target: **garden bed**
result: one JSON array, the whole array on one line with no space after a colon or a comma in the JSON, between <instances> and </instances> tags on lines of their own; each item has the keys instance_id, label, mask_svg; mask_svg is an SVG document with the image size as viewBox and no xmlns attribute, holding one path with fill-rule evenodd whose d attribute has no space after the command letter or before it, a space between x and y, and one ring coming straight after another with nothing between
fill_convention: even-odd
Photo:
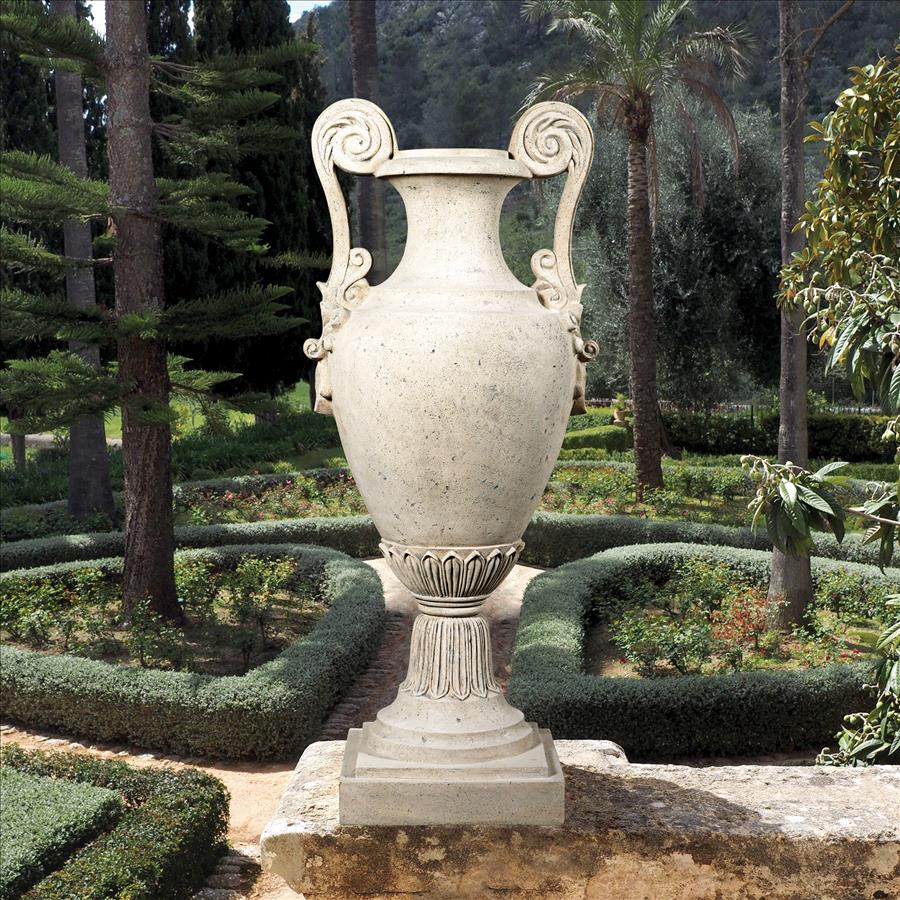
<instances>
[{"instance_id":1,"label":"garden bed","mask_svg":"<svg viewBox=\"0 0 900 900\"><path fill-rule=\"evenodd\" d=\"M513 659L509 693L511 701L557 737L610 739L622 745L631 758L643 759L778 752L821 746L830 741L848 712L865 707L870 698L864 685L871 669L866 663L852 663L779 671L740 671L727 674L650 678L596 676L585 671L585 645L591 625L612 621L628 607L651 603L655 597L646 584L666 582L678 564L691 558L729 567L741 582L762 587L767 581L771 555L751 550L672 543L618 548L574 562L537 577L526 590ZM817 584L828 582L832 595L836 572L857 586L847 593L858 597L859 586L881 596L897 588L898 578L890 572L885 576L876 567L814 558L812 571Z\"/></svg>"},{"instance_id":2,"label":"garden bed","mask_svg":"<svg viewBox=\"0 0 900 900\"><path fill-rule=\"evenodd\" d=\"M726 463L665 461L666 488L647 492L642 503L635 500L634 463L626 460L560 461L555 468L539 505L542 511L576 514L613 514L742 526L751 522L746 503L756 488L737 460L729 457ZM365 514L366 508L348 468L324 468L273 474L241 476L184 482L173 489L176 526L238 523L292 518L337 517ZM65 500L0 509L0 538L7 542L71 533L109 532L113 524L103 514L78 522L68 515ZM850 479L836 490L845 501L857 502L865 498L865 481Z\"/></svg>"},{"instance_id":3,"label":"garden bed","mask_svg":"<svg viewBox=\"0 0 900 900\"><path fill-rule=\"evenodd\" d=\"M277 549L258 554L201 551L181 552L175 562L176 589L184 620L176 623L160 618L146 605L123 609L120 564L68 564L51 568L43 575L28 571L20 577L9 574L0 580L0 639L5 645L158 669L172 669L220 675L241 674L276 657L290 644L306 636L327 611L329 600L323 589L323 560L314 557L280 554Z\"/></svg>"},{"instance_id":4,"label":"garden bed","mask_svg":"<svg viewBox=\"0 0 900 900\"><path fill-rule=\"evenodd\" d=\"M272 557L289 560L305 570L321 573L321 591L329 608L313 629L271 660L241 676L220 676L184 671L164 671L116 664L69 655L56 655L8 647L0 648L2 703L7 714L30 725L56 727L98 740L119 740L140 746L178 753L235 758L275 756L298 752L316 737L324 717L377 649L383 624L384 604L380 580L370 567L324 548L297 546L241 545L178 554L179 561L236 561L249 557ZM83 563L62 564L3 574L2 581L19 589L57 577L64 580L86 570ZM92 560L89 570L116 572L122 560Z\"/></svg>"},{"instance_id":5,"label":"garden bed","mask_svg":"<svg viewBox=\"0 0 900 900\"><path fill-rule=\"evenodd\" d=\"M648 543L681 542L730 546L763 550L772 548L765 531L719 525L615 515L572 515L553 513L537 513L525 531L522 562L543 567L554 567L614 547ZM175 541L178 548L217 547L239 544L312 544L327 547L357 558L379 556L379 534L368 516L322 517L220 525L179 527L175 529ZM67 561L87 560L122 555L124 548L124 535L121 531L92 534L58 536L0 544L0 572ZM848 535L840 545L830 534L816 535L816 556L866 563L877 562L877 549L862 543L857 535Z\"/></svg>"},{"instance_id":6,"label":"garden bed","mask_svg":"<svg viewBox=\"0 0 900 900\"><path fill-rule=\"evenodd\" d=\"M135 769L121 762L70 754L26 752L13 745L3 748L0 765L15 778L53 779L44 808L49 809L54 794L86 798L82 809L87 813L90 796L103 797L103 814L94 815L94 837L82 832L81 840L91 838L80 848L58 844L59 852L51 864L56 869L41 879L24 896L30 900L106 900L110 898L164 898L178 900L191 897L202 885L224 851L228 820L228 793L219 781L193 769ZM18 896L23 883L5 896Z\"/></svg>"}]
</instances>

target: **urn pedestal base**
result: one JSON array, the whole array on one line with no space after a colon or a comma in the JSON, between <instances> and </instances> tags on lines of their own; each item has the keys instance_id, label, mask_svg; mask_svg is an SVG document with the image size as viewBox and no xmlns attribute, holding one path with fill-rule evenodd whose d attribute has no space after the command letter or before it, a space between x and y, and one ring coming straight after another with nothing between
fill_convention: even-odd
<instances>
[{"instance_id":1,"label":"urn pedestal base","mask_svg":"<svg viewBox=\"0 0 900 900\"><path fill-rule=\"evenodd\" d=\"M386 826L448 824L515 825L561 825L564 819L564 784L562 771L550 732L528 723L535 739L534 746L517 755L504 758L446 765L433 761L414 762L370 755L366 750L374 723L368 723L362 728L349 731L339 784L340 824L345 825L382 825Z\"/></svg>"}]
</instances>

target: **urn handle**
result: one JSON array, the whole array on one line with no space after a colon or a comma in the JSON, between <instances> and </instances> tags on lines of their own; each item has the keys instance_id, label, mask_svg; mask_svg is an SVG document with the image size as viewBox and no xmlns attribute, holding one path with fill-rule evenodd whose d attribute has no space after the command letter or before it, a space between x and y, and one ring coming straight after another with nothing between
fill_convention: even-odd
<instances>
[{"instance_id":1,"label":"urn handle","mask_svg":"<svg viewBox=\"0 0 900 900\"><path fill-rule=\"evenodd\" d=\"M365 300L370 286L366 278L372 264L371 252L363 248L351 248L350 229L346 202L338 178L337 169L358 175L373 174L380 164L392 157L397 148L396 136L388 118L378 106L366 100L356 98L338 101L324 110L314 124L311 141L314 164L326 197L333 233L332 263L328 280L317 284L322 295L321 310L323 329L320 338L307 340L304 344L305 355L319 362L316 368L316 412L331 414L332 391L328 371L328 356L333 348L333 335L347 319L351 311Z\"/></svg>"},{"instance_id":2,"label":"urn handle","mask_svg":"<svg viewBox=\"0 0 900 900\"><path fill-rule=\"evenodd\" d=\"M519 119L513 131L509 148L510 155L525 164L535 177L549 177L566 172L567 176L560 199L555 221L553 249L541 249L532 256L531 265L536 280L533 286L541 303L547 308L558 312L564 328L571 334L573 351L578 360L573 399L572 415L585 412L585 363L595 358L600 349L596 342L583 340L580 329L583 308L580 299L585 285L576 283L571 258L572 233L577 205L593 159L594 147L593 135L588 121L574 106L560 102L543 102L530 107Z\"/></svg>"}]
</instances>

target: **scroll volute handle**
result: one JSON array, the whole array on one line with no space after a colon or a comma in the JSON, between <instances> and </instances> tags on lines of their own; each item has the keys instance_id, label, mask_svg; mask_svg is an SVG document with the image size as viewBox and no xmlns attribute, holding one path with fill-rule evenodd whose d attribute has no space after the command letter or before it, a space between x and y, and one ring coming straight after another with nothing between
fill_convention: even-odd
<instances>
[{"instance_id":1,"label":"scroll volute handle","mask_svg":"<svg viewBox=\"0 0 900 900\"><path fill-rule=\"evenodd\" d=\"M332 350L334 334L347 319L351 311L365 300L370 286L366 278L372 264L371 252L364 248L351 248L349 222L346 203L337 174L338 169L357 175L371 175L397 151L397 140L391 123L379 107L366 100L354 98L336 102L323 111L314 124L311 143L315 167L326 197L333 233L332 265L327 282L317 283L322 295L321 308L323 327L321 338L307 340L303 348L307 356L318 361L316 369L316 412L331 414L332 391L328 370L328 356Z\"/></svg>"},{"instance_id":2,"label":"scroll volute handle","mask_svg":"<svg viewBox=\"0 0 900 900\"><path fill-rule=\"evenodd\" d=\"M536 279L534 288L542 305L559 313L565 328L572 336L573 351L578 361L574 391L572 414L585 412L584 382L585 378L584 364L594 358L600 350L595 341L583 341L580 331L581 318L583 309L580 300L585 285L576 284L571 256L572 237L576 208L593 159L594 143L592 131L584 115L571 105L560 102L543 102L530 107L519 119L513 131L509 148L510 155L525 164L535 177L549 177L566 172L567 176L560 198L555 221L553 249L541 249L532 256L531 267Z\"/></svg>"}]
</instances>

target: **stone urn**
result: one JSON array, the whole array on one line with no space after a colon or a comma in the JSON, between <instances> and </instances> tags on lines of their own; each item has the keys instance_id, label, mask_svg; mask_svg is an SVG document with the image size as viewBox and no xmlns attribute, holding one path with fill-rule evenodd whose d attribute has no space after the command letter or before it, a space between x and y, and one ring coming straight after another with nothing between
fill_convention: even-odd
<instances>
[{"instance_id":1,"label":"stone urn","mask_svg":"<svg viewBox=\"0 0 900 900\"><path fill-rule=\"evenodd\" d=\"M316 412L334 415L349 466L381 537L381 551L395 574L417 599L419 612L413 627L408 674L393 702L362 728L349 732L340 787L341 823L387 825L444 823L555 824L563 821L563 778L552 739L507 702L493 674L489 628L478 609L512 569L523 547L522 535L538 504L561 447L568 414L584 411L584 365L599 349L580 335L582 288L575 282L571 257L571 233L576 206L593 157L593 137L586 119L572 106L554 101L533 106L516 123L509 149L398 149L392 124L375 104L354 98L335 103L322 113L312 131L312 150L330 210L334 247L329 279L321 284L323 335L305 342L304 352L316 361ZM353 248L338 170L389 180L405 203L409 231L402 260L389 279L373 287L366 280L372 257L365 248ZM499 235L501 207L509 191L520 181L566 173L555 223L554 246L532 255L533 286L520 283L504 261Z\"/></svg>"}]
</instances>

